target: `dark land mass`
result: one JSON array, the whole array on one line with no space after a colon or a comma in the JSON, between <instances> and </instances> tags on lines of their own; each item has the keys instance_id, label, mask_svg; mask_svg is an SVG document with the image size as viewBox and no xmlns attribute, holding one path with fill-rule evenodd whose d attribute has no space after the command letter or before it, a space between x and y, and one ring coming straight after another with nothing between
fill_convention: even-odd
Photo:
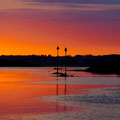
<instances>
[{"instance_id":1,"label":"dark land mass","mask_svg":"<svg viewBox=\"0 0 120 120\"><path fill-rule=\"evenodd\" d=\"M86 70L87 72L100 73L118 73L119 75L120 71L119 69L120 67L120 55L101 55L97 56L87 55L82 56L82 55L71 56L67 56L65 61L65 57L64 56L60 56L59 58L49 55L48 56L44 55L38 56L37 55L21 56L20 55L14 56L10 55L10 56L1 55L3 56L0 56L0 67L46 67L57 66L57 62L61 67L65 65L66 62L66 66L71 67L91 67Z\"/></svg>"},{"instance_id":2,"label":"dark land mass","mask_svg":"<svg viewBox=\"0 0 120 120\"><path fill-rule=\"evenodd\" d=\"M81 56L83 55L78 55L71 57L73 56L68 56L67 55L66 60L64 56L60 56L59 58L49 55L48 56L44 55L39 56L35 55L23 56L16 55L18 56L11 56L13 55L7 56L4 55L0 56L0 67L46 67L53 66L53 67L57 65L57 62L61 67L65 65L65 62L66 61L66 65L72 67L72 66L85 67L90 67L97 64L106 63L104 64L109 63L115 63L119 61L120 55L111 55L95 56L89 55Z\"/></svg>"},{"instance_id":3,"label":"dark land mass","mask_svg":"<svg viewBox=\"0 0 120 120\"><path fill-rule=\"evenodd\" d=\"M109 60L105 62L105 61L100 62L99 64L95 64L90 67L84 71L89 72L103 74L116 74L120 75L120 56L117 57L117 58L113 60Z\"/></svg>"},{"instance_id":4,"label":"dark land mass","mask_svg":"<svg viewBox=\"0 0 120 120\"><path fill-rule=\"evenodd\" d=\"M116 74L120 75L120 64L114 64L116 63L111 64L107 63L109 64L103 64L105 63L101 64L103 63L95 65L94 65L84 71L89 72L102 74Z\"/></svg>"}]
</instances>

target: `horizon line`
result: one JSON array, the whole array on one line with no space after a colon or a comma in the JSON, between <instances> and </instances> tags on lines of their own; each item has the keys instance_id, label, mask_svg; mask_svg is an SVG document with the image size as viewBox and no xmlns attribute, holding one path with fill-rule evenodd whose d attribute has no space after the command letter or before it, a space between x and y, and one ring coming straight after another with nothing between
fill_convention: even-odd
<instances>
[{"instance_id":1,"label":"horizon line","mask_svg":"<svg viewBox=\"0 0 120 120\"><path fill-rule=\"evenodd\" d=\"M0 57L5 56L45 56L49 57L47 56L56 57L58 55L54 55L48 54L49 55L43 54L39 54L41 55L35 54L29 54L23 55L25 54L21 55L20 54L12 55L13 54L8 55L10 54L6 55L2 54L4 55L0 55ZM80 55L82 54L70 55L66 55L69 56L73 57L78 56L103 56L116 55L120 55L120 54L114 53L116 54L97 54L99 55L92 54L88 54ZM60 55L58 56L63 57L65 55Z\"/></svg>"}]
</instances>

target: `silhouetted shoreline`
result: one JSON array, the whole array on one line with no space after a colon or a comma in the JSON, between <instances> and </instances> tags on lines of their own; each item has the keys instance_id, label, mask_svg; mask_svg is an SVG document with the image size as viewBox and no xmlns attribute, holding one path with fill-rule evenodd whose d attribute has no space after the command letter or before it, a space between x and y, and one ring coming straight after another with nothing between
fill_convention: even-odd
<instances>
[{"instance_id":1,"label":"silhouetted shoreline","mask_svg":"<svg viewBox=\"0 0 120 120\"><path fill-rule=\"evenodd\" d=\"M120 55L100 55L96 56L88 55L83 56L81 55L78 55L74 56L66 56L67 66L68 67L89 67L88 69L84 70L85 71L95 73L101 73L106 74L113 73L120 74L120 69L119 71L120 65ZM53 67L57 66L57 57L56 57L49 55L48 56L44 55L39 56L35 55L22 56L18 55L14 56L7 56L4 55L0 56L0 67ZM65 58L64 56L60 56L59 59L59 67L63 67L65 63ZM81 71L83 70L75 70L77 71Z\"/></svg>"},{"instance_id":2,"label":"silhouetted shoreline","mask_svg":"<svg viewBox=\"0 0 120 120\"><path fill-rule=\"evenodd\" d=\"M120 64L115 64L117 63L111 64L107 63L109 64L105 63L107 64L100 64L94 65L84 71L93 73L106 74L116 74L120 75Z\"/></svg>"}]
</instances>

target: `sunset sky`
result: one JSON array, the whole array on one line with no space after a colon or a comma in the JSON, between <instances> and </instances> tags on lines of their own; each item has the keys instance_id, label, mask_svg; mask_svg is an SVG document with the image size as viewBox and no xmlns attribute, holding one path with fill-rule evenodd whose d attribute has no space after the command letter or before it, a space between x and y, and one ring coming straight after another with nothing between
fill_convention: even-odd
<instances>
[{"instance_id":1,"label":"sunset sky","mask_svg":"<svg viewBox=\"0 0 120 120\"><path fill-rule=\"evenodd\" d=\"M60 49L60 55L64 55L64 47L68 47L68 54L70 55L83 54L81 55L90 54L96 55L101 54L101 55L106 54L120 54L120 0L0 0L0 55L25 55L38 54L36 55L47 54L56 55L56 46L59 45Z\"/></svg>"}]
</instances>

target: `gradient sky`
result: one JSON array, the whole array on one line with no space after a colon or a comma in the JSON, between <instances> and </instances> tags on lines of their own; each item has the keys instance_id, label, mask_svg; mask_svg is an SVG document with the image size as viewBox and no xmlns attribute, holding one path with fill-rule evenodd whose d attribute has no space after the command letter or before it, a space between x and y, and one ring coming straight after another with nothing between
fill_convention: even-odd
<instances>
[{"instance_id":1,"label":"gradient sky","mask_svg":"<svg viewBox=\"0 0 120 120\"><path fill-rule=\"evenodd\" d=\"M67 46L68 48L68 54L70 55L83 54L81 55L88 54L92 54L96 55L101 54L101 55L106 54L120 54L120 0L0 0L0 54L11 55L17 55L17 54L21 55L36 54L40 55L43 54L47 54L56 55L56 46L59 45L60 47L60 55L64 55L64 47Z\"/></svg>"}]
</instances>

